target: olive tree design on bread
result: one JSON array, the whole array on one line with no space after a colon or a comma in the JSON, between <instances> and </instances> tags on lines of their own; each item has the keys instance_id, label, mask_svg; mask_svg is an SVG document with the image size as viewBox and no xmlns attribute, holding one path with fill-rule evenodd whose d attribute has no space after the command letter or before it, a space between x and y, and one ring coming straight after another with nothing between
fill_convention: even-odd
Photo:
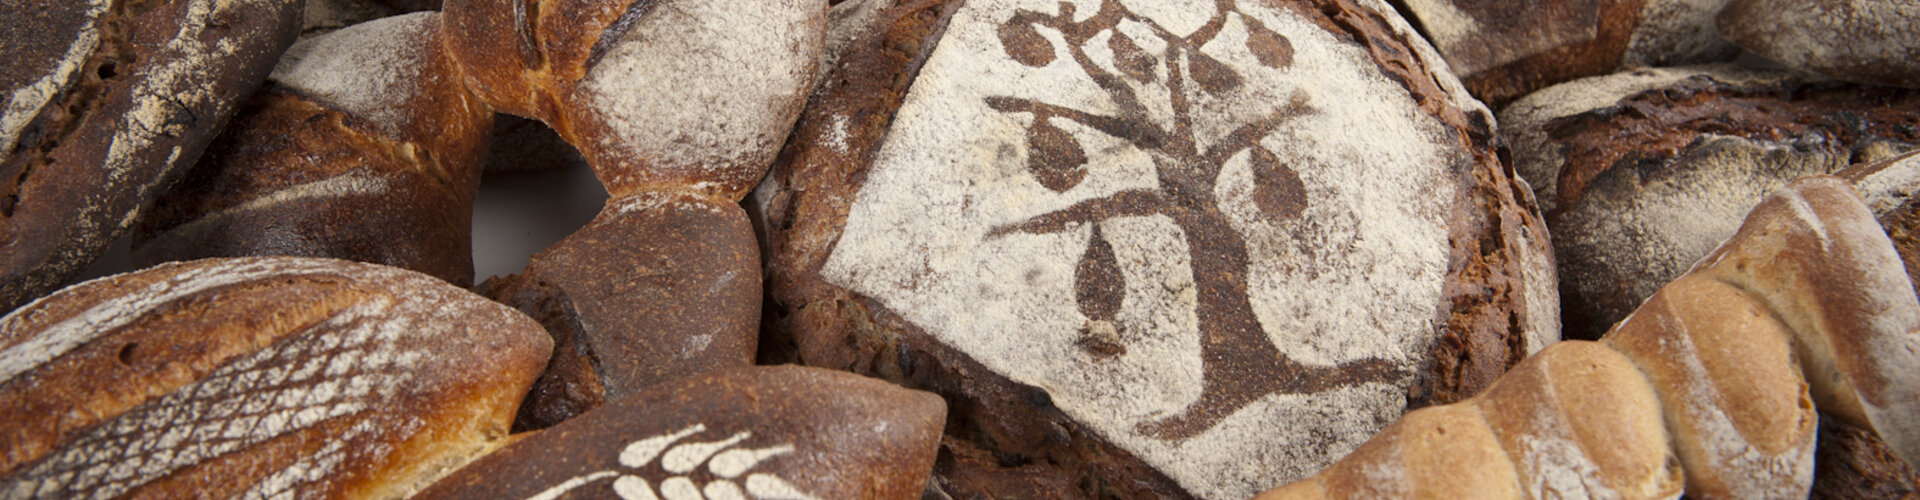
<instances>
[{"instance_id":1,"label":"olive tree design on bread","mask_svg":"<svg viewBox=\"0 0 1920 500\"><path fill-rule=\"evenodd\" d=\"M1242 77L1224 63L1202 52L1237 10L1234 0L1215 0L1216 13L1199 29L1183 37L1113 0L1105 0L1094 15L1076 23L1074 4L1062 2L1057 16L1021 9L996 32L1007 55L1021 64L1037 67L1055 62L1057 49L1041 30L1054 30L1065 42L1066 53L1119 107L1118 116L1106 116L1023 98L991 96L985 103L997 112L1029 114L1027 169L1041 185L1057 193L1070 190L1089 175L1087 157L1078 140L1053 122L1064 119L1121 140L1150 154L1159 187L1121 191L990 230L989 239L1015 233L1042 234L1064 233L1092 223L1091 236L1074 272L1074 298L1078 309L1087 319L1078 344L1097 355L1111 356L1125 352L1120 335L1126 327L1114 321L1125 297L1124 276L1099 224L1109 218L1160 215L1172 221L1187 246L1197 295L1195 312L1201 337L1202 394L1178 415L1139 424L1135 431L1161 439L1180 440L1199 434L1251 402L1272 393L1314 393L1367 382L1399 379L1406 374L1386 359L1366 358L1326 367L1304 365L1291 359L1270 341L1256 318L1248 295L1249 249L1214 195L1225 164L1242 154L1250 155L1252 199L1261 216L1272 221L1297 220L1310 201L1299 175L1257 142L1282 125L1313 110L1298 91L1276 112L1232 129L1230 133L1204 146L1191 118L1195 91L1222 97L1243 85ZM1238 15L1248 31L1245 47L1260 64L1273 68L1291 67L1294 53L1290 41L1250 16ZM1172 124L1155 123L1141 98L1147 86L1162 86L1170 102L1161 103L1172 110ZM1119 28L1123 22L1145 27L1166 46L1160 55L1152 54ZM1112 72L1089 57L1088 46L1104 32L1113 61Z\"/></svg>"}]
</instances>

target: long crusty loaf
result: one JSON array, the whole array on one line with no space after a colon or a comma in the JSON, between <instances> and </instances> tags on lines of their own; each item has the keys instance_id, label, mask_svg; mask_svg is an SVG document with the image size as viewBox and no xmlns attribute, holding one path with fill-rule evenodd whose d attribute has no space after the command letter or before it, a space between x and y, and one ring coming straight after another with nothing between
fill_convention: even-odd
<instances>
[{"instance_id":1,"label":"long crusty loaf","mask_svg":"<svg viewBox=\"0 0 1920 500\"><path fill-rule=\"evenodd\" d=\"M1547 349L1468 402L1415 411L1356 452L1314 478L1263 494L1262 498L1367 497L1381 492L1434 499L1469 481L1488 493L1509 486L1507 468L1525 497L1672 497L1682 492L1658 464L1684 472L1685 494L1697 498L1805 498L1811 481L1818 409L1878 434L1901 459L1914 463L1920 415L1920 308L1897 254L1857 192L1841 179L1821 176L1798 180L1755 207L1738 233L1681 278L1665 286L1598 343L1566 342ZM1441 464L1423 460L1441 449L1472 449L1490 433L1509 442L1504 456L1488 452ZM1405 490L1355 490L1341 487L1371 477L1426 478L1424 483L1367 481L1367 485L1404 485ZM1606 370L1596 368L1621 361L1634 369ZM1638 388L1652 389L1637 399L1620 394ZM1508 395L1514 385L1530 388L1522 397ZM1474 474L1447 474L1459 469L1474 469Z\"/></svg>"},{"instance_id":2,"label":"long crusty loaf","mask_svg":"<svg viewBox=\"0 0 1920 500\"><path fill-rule=\"evenodd\" d=\"M374 20L299 43L286 53L265 91L255 96L197 166L138 223L132 258L140 265L194 258L258 255L329 257L391 265L427 273L464 287L472 282L471 217L493 113L461 85L458 71L436 47L443 26L439 12L423 12Z\"/></svg>"},{"instance_id":3,"label":"long crusty loaf","mask_svg":"<svg viewBox=\"0 0 1920 500\"><path fill-rule=\"evenodd\" d=\"M543 367L551 344L535 323L512 310L424 275L387 267L332 260L276 257L208 260L171 264L80 284L33 303L0 320L0 497L204 497L300 495L357 498L400 498L502 443L518 402Z\"/></svg>"}]
</instances>

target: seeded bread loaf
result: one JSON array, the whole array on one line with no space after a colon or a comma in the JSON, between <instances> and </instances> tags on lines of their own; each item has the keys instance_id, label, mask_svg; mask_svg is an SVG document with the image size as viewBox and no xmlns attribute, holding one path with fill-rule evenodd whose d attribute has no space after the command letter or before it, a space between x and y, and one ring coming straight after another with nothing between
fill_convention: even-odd
<instances>
[{"instance_id":1,"label":"seeded bread loaf","mask_svg":"<svg viewBox=\"0 0 1920 500\"><path fill-rule=\"evenodd\" d=\"M0 46L7 47L7 62L0 64L0 95L8 96L0 113L0 219L0 310L9 310L65 284L125 232L137 214L195 159L248 95L261 84L277 58L298 33L301 3L293 0L181 0L129 1L88 0L51 2L10 1L0 6Z\"/></svg>"},{"instance_id":2,"label":"seeded bread loaf","mask_svg":"<svg viewBox=\"0 0 1920 500\"><path fill-rule=\"evenodd\" d=\"M828 43L832 65L782 156L751 202L768 240L772 330L761 357L876 375L944 394L957 415L939 485L953 496L1245 496L1326 465L1408 407L1470 396L1520 358L1558 337L1547 237L1523 188L1495 158L1488 115L1438 64L1437 56L1382 2L975 1L963 2L845 2L836 6Z\"/></svg>"},{"instance_id":3,"label":"seeded bread loaf","mask_svg":"<svg viewBox=\"0 0 1920 500\"><path fill-rule=\"evenodd\" d=\"M331 498L400 498L504 442L516 405L546 361L550 342L535 323L513 310L424 275L387 267L332 260L271 257L173 263L75 285L0 319L0 494L10 497L204 497L301 495Z\"/></svg>"}]
</instances>

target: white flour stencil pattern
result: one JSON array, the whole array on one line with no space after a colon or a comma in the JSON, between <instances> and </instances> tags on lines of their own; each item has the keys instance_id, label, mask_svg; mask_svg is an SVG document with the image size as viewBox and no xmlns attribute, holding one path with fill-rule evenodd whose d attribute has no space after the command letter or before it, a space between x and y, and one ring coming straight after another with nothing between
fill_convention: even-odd
<instances>
[{"instance_id":1,"label":"white flour stencil pattern","mask_svg":"<svg viewBox=\"0 0 1920 500\"><path fill-rule=\"evenodd\" d=\"M548 339L535 323L499 305L430 277L392 268L330 260L275 257L216 259L170 264L78 285L0 319L0 338L13 342L0 355L9 377L0 380L0 414L22 420L0 439L9 452L0 483L0 498L88 498L195 493L255 498L312 495L379 496L419 486L402 456L424 461L451 460L505 434L516 402L547 357Z\"/></svg>"},{"instance_id":2,"label":"white flour stencil pattern","mask_svg":"<svg viewBox=\"0 0 1920 500\"><path fill-rule=\"evenodd\" d=\"M1383 73L1368 53L1287 10L1252 2L1034 1L972 1L959 8L896 115L821 274L828 282L874 299L933 337L1015 382L1040 388L1066 413L1204 497L1244 496L1326 465L1398 415L1434 341L1434 311L1447 273L1448 220L1460 181L1450 172L1471 160L1445 125L1421 111L1405 88Z\"/></svg>"},{"instance_id":3,"label":"white flour stencil pattern","mask_svg":"<svg viewBox=\"0 0 1920 500\"><path fill-rule=\"evenodd\" d=\"M532 500L554 500L594 483L610 479L613 492L625 500L738 500L747 498L770 500L816 500L776 474L752 471L761 462L794 453L794 446L785 444L756 448L736 446L752 437L752 432L742 431L716 441L682 441L707 432L704 424L696 424L672 433L645 438L628 443L617 460L624 469L603 471L576 476L528 498ZM656 464L666 477L651 482L646 476L649 466ZM693 476L703 465L710 478L702 486Z\"/></svg>"}]
</instances>

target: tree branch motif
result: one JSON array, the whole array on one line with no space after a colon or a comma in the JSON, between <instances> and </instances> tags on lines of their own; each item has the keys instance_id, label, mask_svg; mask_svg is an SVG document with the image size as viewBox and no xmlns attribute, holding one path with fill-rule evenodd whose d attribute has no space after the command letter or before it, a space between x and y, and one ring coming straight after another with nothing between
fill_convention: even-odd
<instances>
[{"instance_id":1,"label":"tree branch motif","mask_svg":"<svg viewBox=\"0 0 1920 500\"><path fill-rule=\"evenodd\" d=\"M999 112L1031 114L1027 134L1028 170L1046 189L1067 192L1089 176L1089 160L1076 138L1050 121L1058 117L1126 142L1150 154L1160 186L1151 190L1130 190L1078 202L1070 207L991 229L989 239L1013 233L1054 234L1093 224L1092 235L1075 271L1076 305L1087 321L1079 344L1097 356L1109 357L1126 352L1116 316L1125 293L1124 278L1099 222L1115 217L1164 215L1180 229L1190 253L1198 301L1194 309L1201 335L1203 387L1200 399L1176 415L1137 426L1137 432L1173 441L1198 435L1253 401L1272 393L1313 393L1371 381L1395 380L1407 374L1389 361L1371 357L1330 367L1304 366L1278 351L1256 320L1248 295L1249 261L1244 237L1231 224L1214 193L1221 171L1229 160L1247 152L1253 183L1252 201L1262 217L1275 222L1296 219L1310 206L1305 186L1296 172L1258 142L1280 127L1313 111L1303 94L1296 92L1270 116L1241 125L1202 151L1192 122L1192 91L1225 98L1244 88L1246 81L1232 66L1201 51L1236 17L1248 31L1244 47L1261 66L1290 68L1295 54L1289 39L1239 11L1234 0L1215 0L1215 15L1191 34L1179 35L1113 0L1105 0L1097 13L1082 21L1074 21L1074 4L1060 3L1058 16L1021 9L996 32L1008 57L1034 68L1054 64L1060 55L1042 28L1060 33L1070 59L1118 105L1118 116L1106 116L1024 98L988 97L985 104ZM1131 83L1165 85L1173 115L1171 131L1155 123ZM1119 28L1123 21L1146 26L1166 47L1159 55L1152 54ZM1090 42L1103 33L1109 36L1104 48L1112 53L1112 72L1088 56Z\"/></svg>"}]
</instances>

